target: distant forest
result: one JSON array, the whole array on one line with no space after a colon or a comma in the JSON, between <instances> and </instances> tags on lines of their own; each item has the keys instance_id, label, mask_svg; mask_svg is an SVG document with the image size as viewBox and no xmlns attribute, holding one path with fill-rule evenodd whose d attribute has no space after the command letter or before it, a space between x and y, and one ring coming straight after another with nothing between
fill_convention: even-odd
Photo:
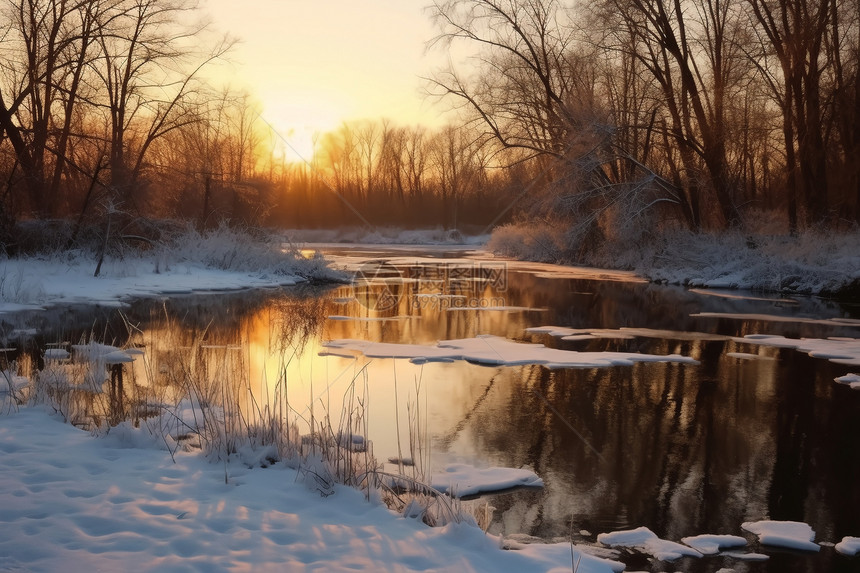
<instances>
[{"instance_id":1,"label":"distant forest","mask_svg":"<svg viewBox=\"0 0 860 573\"><path fill-rule=\"evenodd\" d=\"M785 231L824 228L837 230L860 223L860 0L595 0L571 3L548 0L438 0L426 8L439 33L429 47L469 55L444 70L426 70L427 96L457 110L457 119L442 129L397 125L383 118L348 124L318 137L316 153L305 162L286 161L282 143L264 121L252 95L215 89L204 82L206 67L228 54L232 43L211 33L195 6L184 0L0 0L0 244L15 245L16 226L23 221L64 219L79 226L100 224L108 214L128 218L185 218L204 227L223 219L255 225L291 227L377 226L475 228L516 220L557 222L581 229L581 237L606 238L613 227L627 225L674 226L696 231L751 227L766 219Z\"/></svg>"}]
</instances>

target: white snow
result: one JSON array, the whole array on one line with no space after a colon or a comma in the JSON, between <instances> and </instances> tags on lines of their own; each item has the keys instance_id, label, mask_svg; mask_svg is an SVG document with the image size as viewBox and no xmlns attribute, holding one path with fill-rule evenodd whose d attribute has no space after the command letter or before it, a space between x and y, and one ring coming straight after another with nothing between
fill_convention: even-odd
<instances>
[{"instance_id":1,"label":"white snow","mask_svg":"<svg viewBox=\"0 0 860 573\"><path fill-rule=\"evenodd\" d=\"M853 537L845 536L840 542L835 545L835 550L841 554L851 556L857 555L860 551L860 537Z\"/></svg>"},{"instance_id":2,"label":"white snow","mask_svg":"<svg viewBox=\"0 0 860 573\"><path fill-rule=\"evenodd\" d=\"M837 382L844 384L849 385L849 387L855 390L860 390L860 374L852 373L833 379Z\"/></svg>"},{"instance_id":3,"label":"white snow","mask_svg":"<svg viewBox=\"0 0 860 573\"><path fill-rule=\"evenodd\" d=\"M746 539L740 536L726 535L703 534L695 536L683 537L681 541L703 554L715 554L724 548L742 547L746 545Z\"/></svg>"},{"instance_id":4,"label":"white snow","mask_svg":"<svg viewBox=\"0 0 860 573\"><path fill-rule=\"evenodd\" d=\"M578 329L556 326L527 327L526 332L534 334L547 334L567 341L604 338L615 339L632 339L637 337L679 340L693 340L716 341L730 340L730 337L714 334L697 332L625 327L618 329Z\"/></svg>"},{"instance_id":5,"label":"white snow","mask_svg":"<svg viewBox=\"0 0 860 573\"><path fill-rule=\"evenodd\" d=\"M765 520L753 522L744 522L741 527L745 530L757 535L761 544L776 546L807 551L820 551L820 546L813 542L815 535L814 531L807 523L792 521L780 521Z\"/></svg>"},{"instance_id":6,"label":"white snow","mask_svg":"<svg viewBox=\"0 0 860 573\"><path fill-rule=\"evenodd\" d=\"M518 487L543 487L543 480L530 470L498 467L478 468L465 464L450 464L440 470L433 473L431 477L431 485L437 490L444 493L448 492L458 497L474 495L484 492L498 491Z\"/></svg>"},{"instance_id":7,"label":"white snow","mask_svg":"<svg viewBox=\"0 0 860 573\"><path fill-rule=\"evenodd\" d=\"M785 348L793 348L798 351L807 353L810 357L825 359L835 363L856 366L860 366L860 339L854 338L834 338L823 339L809 338L793 339L777 335L748 335L742 338L736 338L735 341L758 345Z\"/></svg>"},{"instance_id":8,"label":"white snow","mask_svg":"<svg viewBox=\"0 0 860 573\"><path fill-rule=\"evenodd\" d=\"M174 461L150 432L124 424L111 429L105 437L95 438L37 408L23 408L16 413L0 416L0 484L0 552L3 569L35 571L179 571L194 570L217 571L415 571L472 572L571 571L571 544L527 546L517 551L500 550L501 540L463 522L432 528L414 519L397 516L378 503L367 501L359 491L337 485L334 495L324 498L303 482L298 472L281 464L250 469L238 458L226 464L209 463L201 454L177 452ZM590 556L575 548L580 573L620 572L624 565L616 561Z\"/></svg>"},{"instance_id":9,"label":"white snow","mask_svg":"<svg viewBox=\"0 0 860 573\"><path fill-rule=\"evenodd\" d=\"M644 526L634 529L599 534L597 538L598 542L611 546L617 546L635 548L649 554L662 561L673 561L685 556L701 557L702 553L691 547L659 538L653 531Z\"/></svg>"},{"instance_id":10,"label":"white snow","mask_svg":"<svg viewBox=\"0 0 860 573\"><path fill-rule=\"evenodd\" d=\"M660 355L614 352L579 352L547 348L541 344L517 343L498 336L480 335L474 338L440 341L435 346L411 344L385 343L350 339L333 340L322 345L332 351L322 351L321 355L341 355L345 349L372 358L396 358L407 359L416 364L441 361L464 360L475 363L495 366L508 365L540 364L550 368L594 368L625 365L631 365L636 362L667 362L697 364L694 359L675 354Z\"/></svg>"}]
</instances>

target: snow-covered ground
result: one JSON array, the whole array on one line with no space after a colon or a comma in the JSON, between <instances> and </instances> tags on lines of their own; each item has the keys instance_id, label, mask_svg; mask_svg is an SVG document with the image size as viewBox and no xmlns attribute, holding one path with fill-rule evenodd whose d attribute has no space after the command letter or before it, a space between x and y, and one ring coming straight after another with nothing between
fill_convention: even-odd
<instances>
[{"instance_id":1,"label":"snow-covered ground","mask_svg":"<svg viewBox=\"0 0 860 573\"><path fill-rule=\"evenodd\" d=\"M810 231L795 237L784 235L762 235L737 231L718 234L694 233L683 231L670 232L638 242L607 240L588 253L580 263L605 268L631 270L652 281L696 287L813 294L837 294L847 296L845 289L860 289L860 231L827 234ZM580 252L580 244L567 245L563 230L548 230L539 225L507 225L495 229L486 247L491 252L520 259L570 263L571 253Z\"/></svg>"},{"instance_id":2,"label":"snow-covered ground","mask_svg":"<svg viewBox=\"0 0 860 573\"><path fill-rule=\"evenodd\" d=\"M334 494L324 499L297 472L280 464L250 469L238 460L227 464L212 464L199 454L177 453L173 459L148 432L121 424L97 439L39 408L24 408L17 412L0 416L0 530L0 569L35 571L238 571L491 571L504 572L570 570L571 546L560 551L550 546L531 546L525 551L502 551L499 540L464 522L431 529L416 519L399 517L351 488L337 487ZM581 571L619 571L618 563L586 556Z\"/></svg>"},{"instance_id":3,"label":"snow-covered ground","mask_svg":"<svg viewBox=\"0 0 860 573\"><path fill-rule=\"evenodd\" d=\"M318 257L303 258L297 251L284 248L279 239L261 240L223 227L202 235L192 230L169 244L161 244L148 251L137 251L106 257L96 277L97 260L95 254L76 251L62 251L50 254L24 258L0 259L0 312L37 308L51 305L85 303L118 306L127 300L142 297L290 286L310 280L345 280L347 276L329 269L326 261Z\"/></svg>"}]
</instances>

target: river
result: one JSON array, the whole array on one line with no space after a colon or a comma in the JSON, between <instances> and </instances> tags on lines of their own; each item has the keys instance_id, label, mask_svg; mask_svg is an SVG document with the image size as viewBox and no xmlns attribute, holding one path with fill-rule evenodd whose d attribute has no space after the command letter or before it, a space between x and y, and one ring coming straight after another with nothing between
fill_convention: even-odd
<instances>
[{"instance_id":1,"label":"river","mask_svg":"<svg viewBox=\"0 0 860 573\"><path fill-rule=\"evenodd\" d=\"M206 376L233 380L247 408L286 408L301 425L328 415L335 427L347 416L357 416L378 460L395 472L397 459L411 458L418 466L408 469L424 478L450 463L531 469L544 480L544 488L505 491L470 502L492 506L490 533L594 544L599 533L645 526L669 541L704 533L743 535L741 523L766 519L802 521L813 527L818 542L838 542L844 535L860 536L860 393L833 379L860 369L780 345L761 344L756 334L825 340L835 337L856 345L860 332L860 306L809 297L785 297L737 292L702 291L648 283L630 274L506 261L466 251L328 247L325 254L358 277L355 284L139 300L122 309L77 307L1 316L0 325L6 344L39 365L45 347L91 340L144 349L146 360L136 360L131 379L169 387L176 374L177 354L194 347ZM566 350L604 353L679 354L697 363L651 362L596 368L548 368L539 364L491 365L466 361L414 363L404 359L329 356L329 341L347 339L428 346L483 335ZM771 557L762 563L719 556L659 563L633 551L620 556L630 569L660 571L715 571L727 566L739 571L859 571L860 559L840 556L828 545L815 554L752 546ZM549 326L572 329L554 334L530 329Z\"/></svg>"}]
</instances>

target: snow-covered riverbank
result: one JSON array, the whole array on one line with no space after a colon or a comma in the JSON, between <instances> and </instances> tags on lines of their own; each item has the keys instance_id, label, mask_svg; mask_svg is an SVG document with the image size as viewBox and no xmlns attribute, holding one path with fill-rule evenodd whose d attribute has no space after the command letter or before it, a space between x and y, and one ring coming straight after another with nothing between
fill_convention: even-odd
<instances>
[{"instance_id":1,"label":"snow-covered riverbank","mask_svg":"<svg viewBox=\"0 0 860 573\"><path fill-rule=\"evenodd\" d=\"M752 233L729 232L721 234L678 232L664 234L638 244L618 244L608 241L587 254L584 263L595 267L630 270L652 281L685 286L835 296L842 298L857 298L860 288L860 231L826 235L810 232L795 237L784 235L759 235ZM566 245L564 234L546 228L511 225L497 228L486 247L491 252L520 259L565 263L576 246Z\"/></svg>"}]
</instances>

